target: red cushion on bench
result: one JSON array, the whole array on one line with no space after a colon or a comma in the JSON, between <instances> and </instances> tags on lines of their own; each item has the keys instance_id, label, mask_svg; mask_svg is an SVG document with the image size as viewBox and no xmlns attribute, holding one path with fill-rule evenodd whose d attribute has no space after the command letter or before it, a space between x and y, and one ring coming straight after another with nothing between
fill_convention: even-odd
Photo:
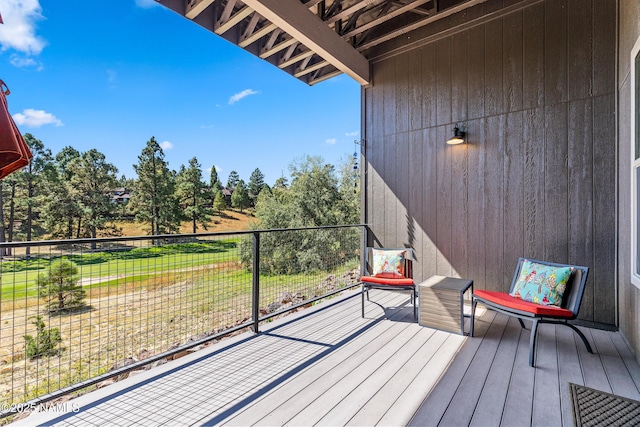
<instances>
[{"instance_id":1,"label":"red cushion on bench","mask_svg":"<svg viewBox=\"0 0 640 427\"><path fill-rule=\"evenodd\" d=\"M413 279L409 278L401 278L395 279L378 277L370 276L362 276L361 279L362 282L377 284L386 285L392 285L390 286L397 285L402 286L413 285L414 283Z\"/></svg>"},{"instance_id":2,"label":"red cushion on bench","mask_svg":"<svg viewBox=\"0 0 640 427\"><path fill-rule=\"evenodd\" d=\"M564 317L570 318L574 315L571 310L566 309L555 306L547 306L522 300L518 298L510 296L508 293L482 290L475 290L474 295L487 301L495 303L502 306L543 316Z\"/></svg>"}]
</instances>

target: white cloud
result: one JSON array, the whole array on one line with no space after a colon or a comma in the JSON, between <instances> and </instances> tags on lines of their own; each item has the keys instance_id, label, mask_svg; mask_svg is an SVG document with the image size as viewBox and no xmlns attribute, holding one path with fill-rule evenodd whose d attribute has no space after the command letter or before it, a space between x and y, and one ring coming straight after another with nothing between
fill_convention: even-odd
<instances>
[{"instance_id":1,"label":"white cloud","mask_svg":"<svg viewBox=\"0 0 640 427\"><path fill-rule=\"evenodd\" d=\"M168 150L172 148L173 148L173 144L171 142L167 141L163 141L163 142L159 144L162 149L164 150Z\"/></svg>"},{"instance_id":2,"label":"white cloud","mask_svg":"<svg viewBox=\"0 0 640 427\"><path fill-rule=\"evenodd\" d=\"M325 141L328 144L332 145L336 144L337 140L336 138L330 138Z\"/></svg>"},{"instance_id":3,"label":"white cloud","mask_svg":"<svg viewBox=\"0 0 640 427\"><path fill-rule=\"evenodd\" d=\"M42 110L29 109L25 109L22 113L17 113L12 116L17 125L25 125L31 127L39 127L48 124L53 124L56 126L63 126L63 123L52 114Z\"/></svg>"},{"instance_id":4,"label":"white cloud","mask_svg":"<svg viewBox=\"0 0 640 427\"><path fill-rule=\"evenodd\" d=\"M228 104L231 105L250 95L254 95L259 93L258 92L251 89L246 89L241 92L237 93L230 97Z\"/></svg>"},{"instance_id":5,"label":"white cloud","mask_svg":"<svg viewBox=\"0 0 640 427\"><path fill-rule=\"evenodd\" d=\"M160 5L154 0L135 0L136 7L137 6L141 8L150 8Z\"/></svg>"},{"instance_id":6,"label":"white cloud","mask_svg":"<svg viewBox=\"0 0 640 427\"><path fill-rule=\"evenodd\" d=\"M0 12L2 15L3 24L0 25L0 45L2 51L13 49L28 55L38 55L47 43L44 39L36 35L36 22L45 18L41 14L42 10L38 0L3 0Z\"/></svg>"},{"instance_id":7,"label":"white cloud","mask_svg":"<svg viewBox=\"0 0 640 427\"><path fill-rule=\"evenodd\" d=\"M355 131L353 132L349 132L345 133L345 136L350 137L354 137L359 135L359 131Z\"/></svg>"},{"instance_id":8,"label":"white cloud","mask_svg":"<svg viewBox=\"0 0 640 427\"><path fill-rule=\"evenodd\" d=\"M14 67L21 68L32 67L37 69L37 71L42 71L43 67L42 63L33 59L29 57L23 57L16 54L12 54L10 58L10 62Z\"/></svg>"}]
</instances>

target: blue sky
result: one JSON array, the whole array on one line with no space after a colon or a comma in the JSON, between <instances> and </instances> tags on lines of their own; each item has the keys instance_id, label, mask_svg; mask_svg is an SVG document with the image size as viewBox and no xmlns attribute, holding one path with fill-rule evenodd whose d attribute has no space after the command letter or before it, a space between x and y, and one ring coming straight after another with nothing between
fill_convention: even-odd
<instances>
[{"instance_id":1,"label":"blue sky","mask_svg":"<svg viewBox=\"0 0 640 427\"><path fill-rule=\"evenodd\" d=\"M128 178L136 177L132 166L152 135L162 144L170 168L175 170L196 156L208 181L210 167L214 164L224 185L231 170L236 170L246 182L257 166L265 175L265 181L270 185L283 174L288 177L288 164L305 155L319 155L335 165L355 152L353 141L360 138L360 86L348 76L342 75L310 87L268 63L150 0L0 0L0 13L5 24L0 24L0 77L12 92L7 98L10 112L22 133L31 133L55 153L69 144L80 151L96 148Z\"/></svg>"}]
</instances>

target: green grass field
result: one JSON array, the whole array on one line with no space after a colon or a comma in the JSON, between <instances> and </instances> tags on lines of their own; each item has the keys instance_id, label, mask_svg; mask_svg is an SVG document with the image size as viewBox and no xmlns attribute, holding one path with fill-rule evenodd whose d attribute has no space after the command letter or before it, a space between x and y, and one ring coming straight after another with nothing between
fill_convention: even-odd
<instances>
[{"instance_id":1,"label":"green grass field","mask_svg":"<svg viewBox=\"0 0 640 427\"><path fill-rule=\"evenodd\" d=\"M237 263L239 259L239 238L216 241L176 244L145 248L134 248L126 250L96 252L77 255L65 255L48 258L40 257L27 260L3 261L1 265L0 286L0 296L3 301L32 297L36 297L38 293L37 282L38 276L46 272L51 262L61 258L69 259L78 265L79 279L84 281L88 288L98 286L117 285L119 281L114 279L124 277L133 279L173 271L184 271L206 266L214 266L221 263ZM89 278L104 278L100 281L90 282Z\"/></svg>"}]
</instances>

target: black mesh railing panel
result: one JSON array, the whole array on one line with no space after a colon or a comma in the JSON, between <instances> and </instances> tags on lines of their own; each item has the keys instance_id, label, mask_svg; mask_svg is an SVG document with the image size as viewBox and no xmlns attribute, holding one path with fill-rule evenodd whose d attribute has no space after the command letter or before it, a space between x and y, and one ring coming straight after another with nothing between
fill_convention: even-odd
<instances>
[{"instance_id":1,"label":"black mesh railing panel","mask_svg":"<svg viewBox=\"0 0 640 427\"><path fill-rule=\"evenodd\" d=\"M253 283L259 283L258 319L262 320L305 305L356 283L359 279L361 225L344 227L128 238L98 239L0 244L0 415L5 415L25 402L43 403L70 392L102 386L126 376L126 369L143 369L179 356L228 332L258 324L253 317ZM260 242L259 280L253 278L254 234Z\"/></svg>"}]
</instances>

